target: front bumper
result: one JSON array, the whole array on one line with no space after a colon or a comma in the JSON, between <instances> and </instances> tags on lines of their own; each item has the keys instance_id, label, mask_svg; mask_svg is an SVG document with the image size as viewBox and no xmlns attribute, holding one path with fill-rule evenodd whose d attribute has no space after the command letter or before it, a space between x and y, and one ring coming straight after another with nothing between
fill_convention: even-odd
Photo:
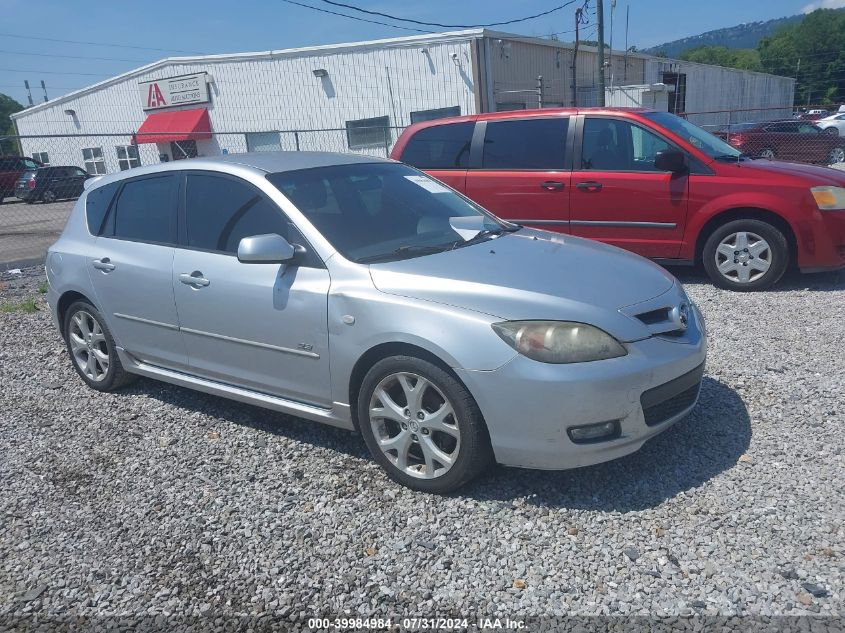
<instances>
[{"instance_id":1,"label":"front bumper","mask_svg":"<svg viewBox=\"0 0 845 633\"><path fill-rule=\"evenodd\" d=\"M556 365L537 362L520 355L495 371L456 370L475 398L485 418L497 462L510 466L544 469L567 469L604 462L635 452L648 440L689 414L697 401L701 375L706 357L706 338L703 319L695 307L694 318L683 337L657 336L627 344L628 354L624 357L587 363ZM567 432L571 427L616 420L621 433L612 439L585 444L572 442Z\"/></svg>"}]
</instances>

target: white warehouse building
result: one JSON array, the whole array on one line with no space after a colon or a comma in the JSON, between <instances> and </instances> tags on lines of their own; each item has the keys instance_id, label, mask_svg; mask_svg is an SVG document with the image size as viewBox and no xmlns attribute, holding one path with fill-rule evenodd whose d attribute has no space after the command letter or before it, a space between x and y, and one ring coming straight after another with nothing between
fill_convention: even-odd
<instances>
[{"instance_id":1,"label":"white warehouse building","mask_svg":"<svg viewBox=\"0 0 845 633\"><path fill-rule=\"evenodd\" d=\"M595 105L597 98L597 49L581 46L577 53L572 43L478 29L447 33L264 52L167 58L14 114L23 153L54 165L77 165L99 175L163 160L249 151L300 150L353 151L386 154L404 127L416 121L453 115L527 108ZM746 118L774 118L791 116L795 79L666 59L640 54L615 52L607 57L608 105L644 105L681 113L699 113L692 120L700 124L721 124L727 110L750 112Z\"/></svg>"}]
</instances>

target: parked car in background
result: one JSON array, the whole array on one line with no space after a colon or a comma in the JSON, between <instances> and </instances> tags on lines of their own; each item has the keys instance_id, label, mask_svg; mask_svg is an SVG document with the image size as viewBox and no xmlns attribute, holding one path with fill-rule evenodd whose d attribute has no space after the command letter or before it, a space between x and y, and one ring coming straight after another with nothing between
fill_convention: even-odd
<instances>
[{"instance_id":1,"label":"parked car in background","mask_svg":"<svg viewBox=\"0 0 845 633\"><path fill-rule=\"evenodd\" d=\"M816 121L816 125L829 134L840 136L845 136L845 112L839 112L825 117Z\"/></svg>"},{"instance_id":2,"label":"parked car in background","mask_svg":"<svg viewBox=\"0 0 845 633\"><path fill-rule=\"evenodd\" d=\"M827 165L845 162L845 139L839 139L838 135L826 134L818 124L805 121L787 120L736 124L720 129L716 134L748 156Z\"/></svg>"},{"instance_id":3,"label":"parked car in background","mask_svg":"<svg viewBox=\"0 0 845 633\"><path fill-rule=\"evenodd\" d=\"M529 468L562 469L598 463L631 453L693 410L698 397L707 352L703 318L675 278L648 260L598 243L508 224L418 170L392 161L364 156L302 152L276 152L178 161L106 176L91 185L72 211L64 231L47 255L48 303L76 372L90 388L110 392L137 374L361 432L376 461L399 483L428 492L447 492L468 481L492 461Z\"/></svg>"},{"instance_id":4,"label":"parked car in background","mask_svg":"<svg viewBox=\"0 0 845 633\"><path fill-rule=\"evenodd\" d=\"M24 172L28 170L34 170L42 166L41 163L30 158L18 156L0 156L0 204L7 197L15 196L16 183Z\"/></svg>"},{"instance_id":5,"label":"parked car in background","mask_svg":"<svg viewBox=\"0 0 845 633\"><path fill-rule=\"evenodd\" d=\"M25 171L18 180L15 187L15 195L20 199L28 203L39 201L50 203L60 199L73 198L80 196L84 188L85 180L91 177L85 170L75 166L47 166Z\"/></svg>"},{"instance_id":6,"label":"parked car in background","mask_svg":"<svg viewBox=\"0 0 845 633\"><path fill-rule=\"evenodd\" d=\"M803 120L814 121L828 116L831 113L825 109L814 109L800 108L797 112L793 114L794 118Z\"/></svg>"},{"instance_id":7,"label":"parked car in background","mask_svg":"<svg viewBox=\"0 0 845 633\"><path fill-rule=\"evenodd\" d=\"M845 172L809 165L752 159L722 140L674 114L643 109L585 108L490 113L417 123L404 130L390 156L427 171L502 218L525 225L591 238L624 248L668 264L702 264L716 285L737 290L758 290L777 282L790 264L806 271L845 268ZM826 134L817 134L827 142L837 141Z\"/></svg>"}]
</instances>

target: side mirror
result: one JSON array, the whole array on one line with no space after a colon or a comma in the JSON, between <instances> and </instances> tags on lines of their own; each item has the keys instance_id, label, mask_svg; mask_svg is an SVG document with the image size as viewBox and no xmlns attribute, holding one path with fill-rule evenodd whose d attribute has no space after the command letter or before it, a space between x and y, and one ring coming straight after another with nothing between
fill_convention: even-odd
<instances>
[{"instance_id":1,"label":"side mirror","mask_svg":"<svg viewBox=\"0 0 845 633\"><path fill-rule=\"evenodd\" d=\"M666 171L674 173L680 173L688 170L688 166L687 157L685 153L681 151L673 149L659 150L656 154L654 162L655 168L659 171Z\"/></svg>"},{"instance_id":2,"label":"side mirror","mask_svg":"<svg viewBox=\"0 0 845 633\"><path fill-rule=\"evenodd\" d=\"M284 238L277 234L264 234L240 239L237 252L238 260L243 263L289 263L294 257L297 249Z\"/></svg>"}]
</instances>

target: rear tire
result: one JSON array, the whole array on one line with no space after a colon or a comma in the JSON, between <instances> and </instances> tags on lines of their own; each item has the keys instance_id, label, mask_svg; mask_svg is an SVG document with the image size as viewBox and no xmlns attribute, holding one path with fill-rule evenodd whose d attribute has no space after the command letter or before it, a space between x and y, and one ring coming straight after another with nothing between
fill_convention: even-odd
<instances>
[{"instance_id":1,"label":"rear tire","mask_svg":"<svg viewBox=\"0 0 845 633\"><path fill-rule=\"evenodd\" d=\"M66 346L73 367L86 384L93 389L105 392L116 390L133 382L138 377L125 371L117 354L113 338L102 316L96 308L87 301L76 301L67 309L64 319L64 329Z\"/></svg>"},{"instance_id":2,"label":"rear tire","mask_svg":"<svg viewBox=\"0 0 845 633\"><path fill-rule=\"evenodd\" d=\"M753 219L741 219L729 222L717 228L709 237L705 243L701 253L704 268L715 285L721 288L737 291L754 291L768 288L779 281L787 269L790 261L790 248L786 237L778 228L764 221Z\"/></svg>"},{"instance_id":3,"label":"rear tire","mask_svg":"<svg viewBox=\"0 0 845 633\"><path fill-rule=\"evenodd\" d=\"M765 148L759 152L759 157L763 159L773 160L777 157L775 151L771 148Z\"/></svg>"},{"instance_id":4,"label":"rear tire","mask_svg":"<svg viewBox=\"0 0 845 633\"><path fill-rule=\"evenodd\" d=\"M839 132L838 128L834 127L829 127L825 129L825 133L826 133L833 136L838 136Z\"/></svg>"},{"instance_id":5,"label":"rear tire","mask_svg":"<svg viewBox=\"0 0 845 633\"><path fill-rule=\"evenodd\" d=\"M835 147L830 153L828 159L828 164L839 164L845 161L845 148L841 147Z\"/></svg>"},{"instance_id":6,"label":"rear tire","mask_svg":"<svg viewBox=\"0 0 845 633\"><path fill-rule=\"evenodd\" d=\"M439 494L451 492L480 474L492 462L492 452L484 420L473 398L463 385L450 374L431 362L410 356L393 356L377 362L365 376L359 391L357 411L360 430L374 458L394 481L412 489Z\"/></svg>"},{"instance_id":7,"label":"rear tire","mask_svg":"<svg viewBox=\"0 0 845 633\"><path fill-rule=\"evenodd\" d=\"M49 189L42 194L41 199L43 203L54 203L57 199L57 195L53 191Z\"/></svg>"}]
</instances>

